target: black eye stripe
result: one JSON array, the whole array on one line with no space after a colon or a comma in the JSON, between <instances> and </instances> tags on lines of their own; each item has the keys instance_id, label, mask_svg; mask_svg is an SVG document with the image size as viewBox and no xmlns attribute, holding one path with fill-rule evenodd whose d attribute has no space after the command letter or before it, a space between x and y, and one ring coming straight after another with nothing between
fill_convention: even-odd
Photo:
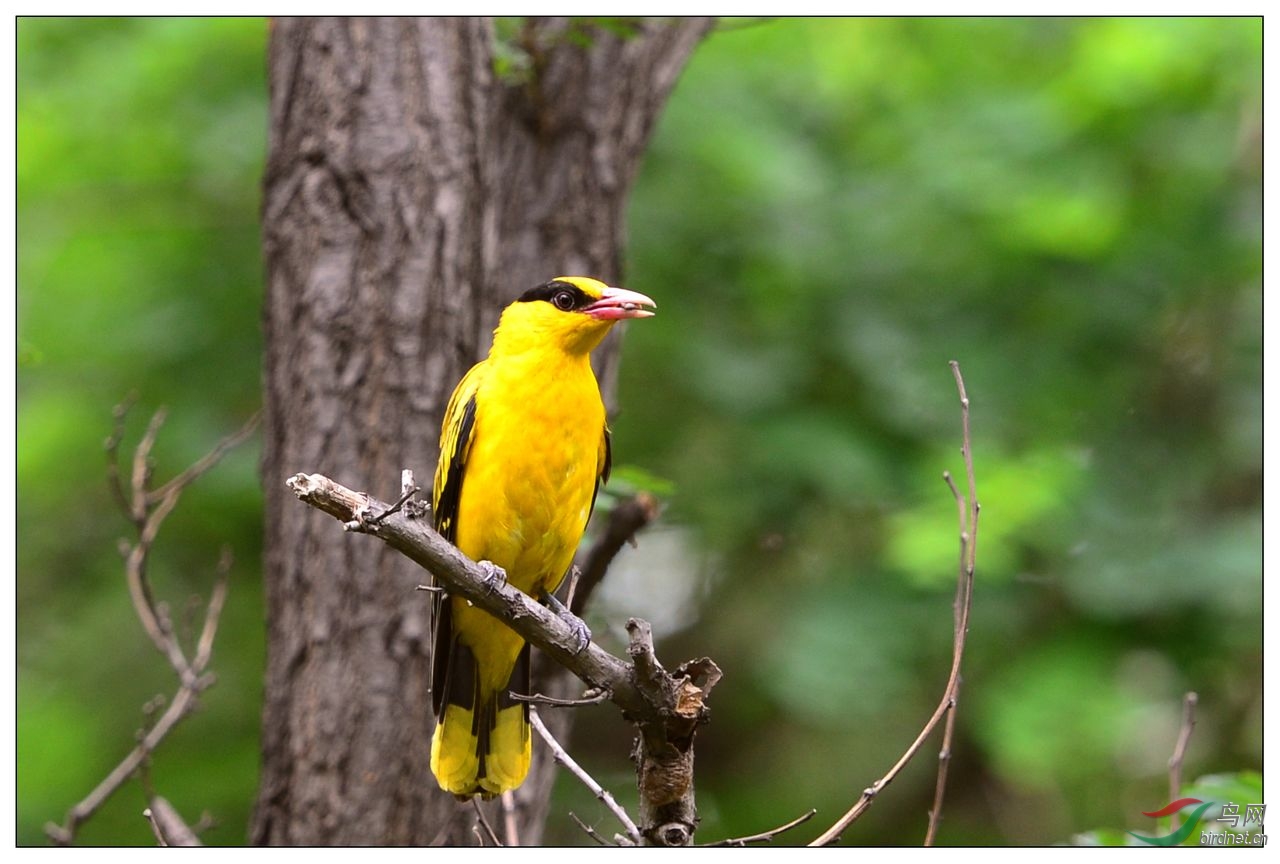
<instances>
[{"instance_id":1,"label":"black eye stripe","mask_svg":"<svg viewBox=\"0 0 1280 864\"><path fill-rule=\"evenodd\" d=\"M582 309L592 304L595 300L577 286L563 281L551 281L527 291L518 297L516 302L526 302L545 301L565 311L574 311ZM560 294L567 294L570 302L567 307L555 298Z\"/></svg>"}]
</instances>

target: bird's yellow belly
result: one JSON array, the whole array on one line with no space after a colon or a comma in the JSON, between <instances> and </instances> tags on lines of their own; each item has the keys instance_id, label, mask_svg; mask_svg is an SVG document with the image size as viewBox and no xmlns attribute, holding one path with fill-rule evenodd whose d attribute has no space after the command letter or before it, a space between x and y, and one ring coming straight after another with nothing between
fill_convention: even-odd
<instances>
[{"instance_id":1,"label":"bird's yellow belly","mask_svg":"<svg viewBox=\"0 0 1280 864\"><path fill-rule=\"evenodd\" d=\"M538 410L527 407L518 417L487 414L480 407L459 504L455 545L474 560L487 560L505 569L509 583L534 596L556 588L567 571L586 526L596 489L600 441L604 424L603 410L593 381L587 409L569 413L574 422L565 426L563 409L543 417ZM557 405L553 397L565 394L542 394L549 407Z\"/></svg>"}]
</instances>

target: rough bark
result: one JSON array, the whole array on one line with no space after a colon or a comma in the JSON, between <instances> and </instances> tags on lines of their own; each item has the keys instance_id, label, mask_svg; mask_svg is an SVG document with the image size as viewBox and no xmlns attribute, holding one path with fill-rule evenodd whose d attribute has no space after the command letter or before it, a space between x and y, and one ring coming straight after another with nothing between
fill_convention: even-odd
<instances>
[{"instance_id":1,"label":"rough bark","mask_svg":"<svg viewBox=\"0 0 1280 864\"><path fill-rule=\"evenodd\" d=\"M260 789L251 838L254 843L319 845L470 843L474 813L439 791L428 769L430 729L428 598L414 591L421 571L386 547L333 531L326 517L292 500L282 482L295 471L318 471L394 497L402 466L428 479L434 468L440 419L454 383L486 350L500 307L521 291L555 275L581 273L619 279L624 202L655 118L684 61L709 24L703 20L641 21L626 38L566 20L534 20L523 25L516 45L530 61L519 81L494 78L492 24L480 19L314 19L275 21L270 46L271 128L264 191L264 252L267 273L264 486L267 498L266 571L268 643ZM535 746L535 766L518 795L517 824L522 844L539 841L553 774ZM609 382L616 346L606 349L602 381ZM563 737L571 714L549 712Z\"/></svg>"}]
</instances>

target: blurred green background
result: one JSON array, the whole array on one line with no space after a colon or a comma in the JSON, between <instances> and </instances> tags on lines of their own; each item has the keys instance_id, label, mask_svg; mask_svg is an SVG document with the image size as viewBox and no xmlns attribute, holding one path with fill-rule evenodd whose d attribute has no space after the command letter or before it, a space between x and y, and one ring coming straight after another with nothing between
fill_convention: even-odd
<instances>
[{"instance_id":1,"label":"blurred green background","mask_svg":"<svg viewBox=\"0 0 1280 864\"><path fill-rule=\"evenodd\" d=\"M632 199L627 285L655 297L661 314L627 333L614 445L622 483L669 483L664 520L621 560L591 619L605 641L627 613L653 617L666 663L709 654L725 671L697 749L702 841L756 832L818 807L791 841L810 840L892 764L936 705L949 668L957 525L943 470L960 474L958 404L947 360L960 360L970 392L982 519L976 595L941 843L1052 843L1098 827L1159 833L1140 812L1163 805L1183 692L1199 691L1200 709L1185 776L1262 768L1261 23L1258 19L819 20L727 21L697 50L664 115ZM128 529L105 488L102 450L114 404L136 389L130 445L159 405L170 411L155 454L161 480L184 468L260 405L259 187L265 144L265 24L258 19L18 20L18 602L17 841L32 845L126 753L151 696L172 692L172 675L133 619L115 543ZM208 587L222 542L238 559L213 664L220 681L154 757L150 781L192 821L205 809L217 820L206 842L242 844L255 789L264 638L260 570L262 506L255 444L244 445L190 491L162 531L152 570L157 592L178 610ZM937 765L935 741L845 836L854 843L920 843ZM627 731L607 706L583 710L575 754L625 802L634 800ZM84 843L150 843L134 783L80 831ZM549 840L584 842L565 809L611 832L609 818L583 789L563 780Z\"/></svg>"}]
</instances>

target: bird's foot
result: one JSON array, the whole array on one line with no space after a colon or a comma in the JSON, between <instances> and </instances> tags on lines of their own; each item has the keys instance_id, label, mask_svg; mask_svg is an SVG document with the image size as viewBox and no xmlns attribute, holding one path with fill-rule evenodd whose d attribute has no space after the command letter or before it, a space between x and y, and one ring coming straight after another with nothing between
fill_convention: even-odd
<instances>
[{"instance_id":1,"label":"bird's foot","mask_svg":"<svg viewBox=\"0 0 1280 864\"><path fill-rule=\"evenodd\" d=\"M507 584L507 577L505 571L499 566L488 561L479 561L478 564L483 573L483 582L484 586L489 593L496 593L499 589Z\"/></svg>"},{"instance_id":2,"label":"bird's foot","mask_svg":"<svg viewBox=\"0 0 1280 864\"><path fill-rule=\"evenodd\" d=\"M583 619L573 613L557 598L549 592L543 592L541 599L548 608L573 629L573 645L572 650L575 655L581 653L590 644L592 635L590 630Z\"/></svg>"}]
</instances>

